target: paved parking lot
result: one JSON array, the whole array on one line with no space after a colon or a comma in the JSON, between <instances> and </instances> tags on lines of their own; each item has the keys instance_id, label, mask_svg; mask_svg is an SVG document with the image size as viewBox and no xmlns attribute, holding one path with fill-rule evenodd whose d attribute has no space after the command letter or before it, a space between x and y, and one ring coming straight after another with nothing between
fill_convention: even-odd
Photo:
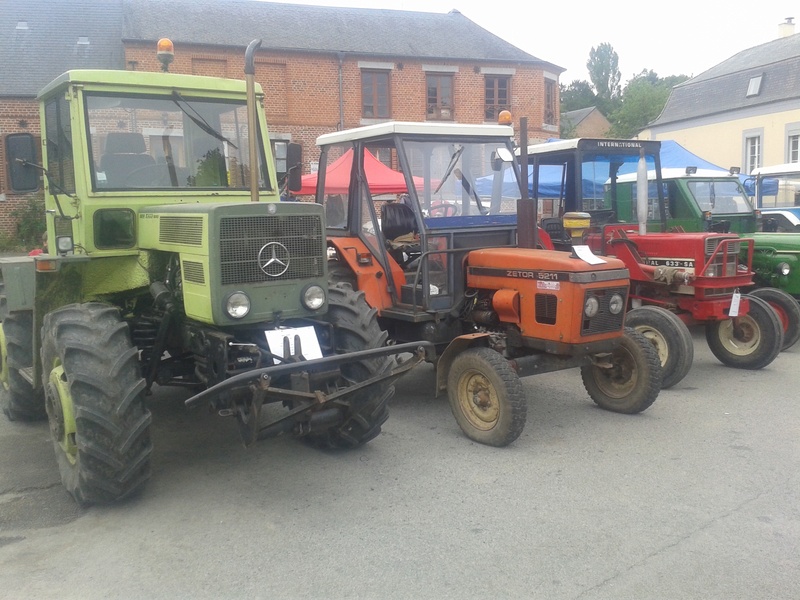
<instances>
[{"instance_id":1,"label":"paved parking lot","mask_svg":"<svg viewBox=\"0 0 800 600\"><path fill-rule=\"evenodd\" d=\"M784 353L767 369L757 372L735 371L718 364L697 334L695 366L683 383L662 393L648 412L632 417L597 410L585 394L577 370L525 379L530 398L527 429L511 447L499 449L477 445L460 434L445 399L432 400L433 369L426 365L401 382L382 436L354 452L319 452L289 438L277 438L245 450L239 443L234 422L201 411L186 413L174 392L159 390L154 400L154 476L143 495L120 505L79 510L61 488L45 424L27 425L0 421L0 591L8 598L377 598L708 599L799 598L800 586L800 349Z\"/></svg>"}]
</instances>

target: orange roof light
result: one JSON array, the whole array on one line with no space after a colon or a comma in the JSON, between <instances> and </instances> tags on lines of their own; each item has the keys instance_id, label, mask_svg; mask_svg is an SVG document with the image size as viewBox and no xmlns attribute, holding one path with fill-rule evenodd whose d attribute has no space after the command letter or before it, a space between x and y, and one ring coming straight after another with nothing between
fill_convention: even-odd
<instances>
[{"instance_id":1,"label":"orange roof light","mask_svg":"<svg viewBox=\"0 0 800 600\"><path fill-rule=\"evenodd\" d=\"M498 115L498 125L512 125L512 116L510 111L506 110L502 110Z\"/></svg>"},{"instance_id":2,"label":"orange roof light","mask_svg":"<svg viewBox=\"0 0 800 600\"><path fill-rule=\"evenodd\" d=\"M157 43L157 56L162 65L162 71L168 71L169 65L174 60L174 47L172 41L167 38L162 38Z\"/></svg>"}]
</instances>

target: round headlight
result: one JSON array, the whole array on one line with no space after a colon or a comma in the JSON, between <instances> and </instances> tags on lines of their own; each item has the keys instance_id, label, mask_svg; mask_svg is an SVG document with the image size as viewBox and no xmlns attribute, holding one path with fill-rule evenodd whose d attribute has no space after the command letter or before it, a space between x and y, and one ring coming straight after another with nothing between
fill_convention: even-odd
<instances>
[{"instance_id":1,"label":"round headlight","mask_svg":"<svg viewBox=\"0 0 800 600\"><path fill-rule=\"evenodd\" d=\"M609 301L609 310L612 314L617 315L623 310L624 304L623 297L619 294L614 293L611 297Z\"/></svg>"},{"instance_id":2,"label":"round headlight","mask_svg":"<svg viewBox=\"0 0 800 600\"><path fill-rule=\"evenodd\" d=\"M595 316L599 309L599 303L598 299L594 296L589 296L585 302L584 309L584 313L587 317L591 318Z\"/></svg>"},{"instance_id":3,"label":"round headlight","mask_svg":"<svg viewBox=\"0 0 800 600\"><path fill-rule=\"evenodd\" d=\"M317 285L311 285L304 289L302 296L302 302L305 307L310 310L317 310L322 307L325 301L325 290L321 287Z\"/></svg>"},{"instance_id":4,"label":"round headlight","mask_svg":"<svg viewBox=\"0 0 800 600\"><path fill-rule=\"evenodd\" d=\"M249 298L244 292L234 292L227 298L225 308L226 313L232 318L236 319L240 319L246 316L249 312L251 305Z\"/></svg>"},{"instance_id":5,"label":"round headlight","mask_svg":"<svg viewBox=\"0 0 800 600\"><path fill-rule=\"evenodd\" d=\"M791 268L789 264L784 262L782 262L777 265L776 270L779 275L784 276L788 276L791 270Z\"/></svg>"}]
</instances>

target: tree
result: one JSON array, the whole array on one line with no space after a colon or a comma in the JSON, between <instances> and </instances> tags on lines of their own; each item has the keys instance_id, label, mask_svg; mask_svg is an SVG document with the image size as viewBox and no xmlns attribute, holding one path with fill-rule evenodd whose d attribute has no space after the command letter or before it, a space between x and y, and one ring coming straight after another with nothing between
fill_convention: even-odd
<instances>
[{"instance_id":1,"label":"tree","mask_svg":"<svg viewBox=\"0 0 800 600\"><path fill-rule=\"evenodd\" d=\"M619 59L617 53L609 43L605 42L596 47L592 47L587 65L591 81L594 87L597 98L597 107L606 115L610 114L618 107L621 94L620 83L621 75L619 69Z\"/></svg>"},{"instance_id":2,"label":"tree","mask_svg":"<svg viewBox=\"0 0 800 600\"><path fill-rule=\"evenodd\" d=\"M628 138L633 136L643 129L661 113L669 97L672 87L689 78L683 75L659 78L657 74L651 70L644 70L629 81L622 92L619 107L610 115L609 120L613 123L609 134L614 137Z\"/></svg>"},{"instance_id":3,"label":"tree","mask_svg":"<svg viewBox=\"0 0 800 600\"><path fill-rule=\"evenodd\" d=\"M561 100L561 113L591 107L596 105L596 95L592 86L588 81L582 80L575 80L567 86L561 85L561 90L560 94Z\"/></svg>"}]
</instances>

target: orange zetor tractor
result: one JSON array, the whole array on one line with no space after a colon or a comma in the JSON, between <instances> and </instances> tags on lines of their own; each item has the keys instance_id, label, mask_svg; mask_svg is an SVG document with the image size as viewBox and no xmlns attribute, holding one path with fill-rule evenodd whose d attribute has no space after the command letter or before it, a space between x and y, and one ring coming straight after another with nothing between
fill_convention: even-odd
<instances>
[{"instance_id":1,"label":"orange zetor tractor","mask_svg":"<svg viewBox=\"0 0 800 600\"><path fill-rule=\"evenodd\" d=\"M364 292L368 303L378 310L380 324L395 342L426 340L435 345L436 393L447 390L452 412L463 431L474 441L496 446L510 444L523 430L527 407L519 377L579 366L587 392L600 407L622 413L637 413L651 406L660 390L661 370L657 354L644 337L624 325L629 284L628 273L621 260L538 248L532 219L518 232L517 209L524 188L518 184L520 169L513 155L512 129L508 126L388 122L320 136L321 153L318 175L305 176L316 180L317 201L325 205L331 276ZM513 182L511 191L504 191L503 182Z\"/></svg>"},{"instance_id":2,"label":"orange zetor tractor","mask_svg":"<svg viewBox=\"0 0 800 600\"><path fill-rule=\"evenodd\" d=\"M693 341L687 325L705 324L706 340L713 354L725 365L746 369L760 369L771 363L781 350L783 343L783 326L776 312L764 298L740 292L754 286L752 267L754 240L733 234L716 232L686 233L679 227L667 231L666 222L671 208L666 202L660 167L660 141L597 139L572 139L528 146L527 158L531 168L533 196L545 211L541 222L556 248L569 249L574 243L587 244L600 255L613 256L623 261L631 276L630 310L626 322L645 335L658 350L664 371L663 387L675 385L689 372L693 359ZM646 223L655 219L662 223L660 232L647 232ZM631 175L637 179L637 186L622 185L622 180L630 181ZM648 170L654 175L648 185Z\"/></svg>"}]
</instances>

